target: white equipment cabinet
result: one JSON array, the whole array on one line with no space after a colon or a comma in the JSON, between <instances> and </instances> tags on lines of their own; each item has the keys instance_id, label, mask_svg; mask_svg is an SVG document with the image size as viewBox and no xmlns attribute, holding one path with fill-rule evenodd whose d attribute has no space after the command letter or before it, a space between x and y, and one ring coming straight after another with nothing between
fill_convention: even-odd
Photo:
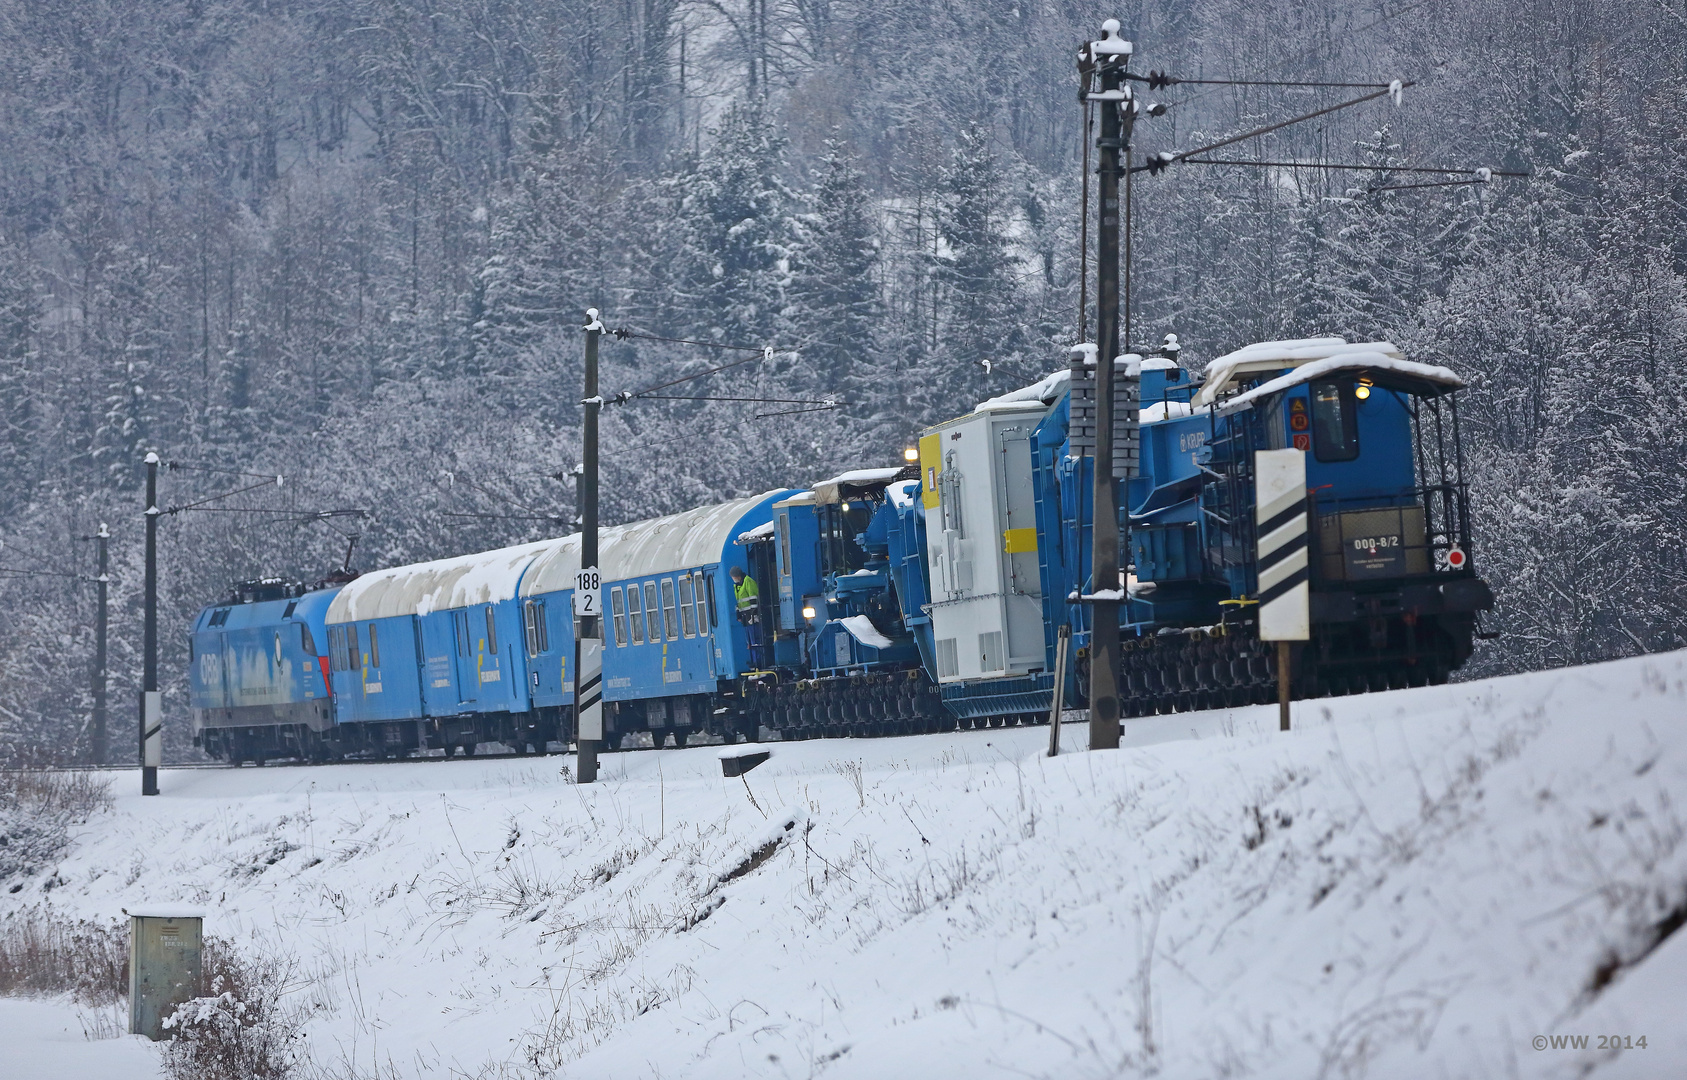
<instances>
[{"instance_id":1,"label":"white equipment cabinet","mask_svg":"<svg viewBox=\"0 0 1687 1080\"><path fill-rule=\"evenodd\" d=\"M1017 676L1046 666L1029 438L1047 410L1042 401L994 401L982 404L976 412L933 428L920 441L922 486L931 569L932 602L930 606L939 682L948 683L984 678Z\"/></svg>"}]
</instances>

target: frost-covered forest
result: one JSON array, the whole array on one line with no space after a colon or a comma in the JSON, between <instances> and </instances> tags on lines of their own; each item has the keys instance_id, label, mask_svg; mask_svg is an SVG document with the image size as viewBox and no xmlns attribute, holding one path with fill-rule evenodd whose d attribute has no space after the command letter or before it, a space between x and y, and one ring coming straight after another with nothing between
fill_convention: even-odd
<instances>
[{"instance_id":1,"label":"frost-covered forest","mask_svg":"<svg viewBox=\"0 0 1687 1080\"><path fill-rule=\"evenodd\" d=\"M185 620L231 581L270 573L315 577L338 565L354 531L360 567L441 556L557 533L573 512L583 310L595 305L610 328L780 350L670 394L845 401L841 408L652 399L609 410L604 431L606 521L627 520L895 459L916 429L1061 364L1078 328L1080 130L1074 47L1112 14L1138 44L1138 65L1190 76L1417 82L1398 109L1383 100L1244 145L1258 159L1527 169L1532 179L1366 195L1386 173L1179 167L1136 182L1136 346L1176 331L1193 366L1251 340L1327 333L1388 338L1471 379L1463 409L1480 535L1476 557L1502 604L1473 673L1548 666L1687 645L1687 9L1680 0L1173 1L1110 9L1055 0L341 0L0 0L0 413L9 452L0 479L0 758L85 755L94 628L93 530L112 528L113 753L128 755L138 674L143 454L159 452L167 507L261 483L213 506L367 512L309 523L275 514L189 511L162 521L164 658L172 755L185 755ZM1342 91L1207 86L1155 92L1172 108L1138 126L1139 151L1182 148L1337 101ZM650 340L604 341L604 391L628 390L749 355Z\"/></svg>"}]
</instances>

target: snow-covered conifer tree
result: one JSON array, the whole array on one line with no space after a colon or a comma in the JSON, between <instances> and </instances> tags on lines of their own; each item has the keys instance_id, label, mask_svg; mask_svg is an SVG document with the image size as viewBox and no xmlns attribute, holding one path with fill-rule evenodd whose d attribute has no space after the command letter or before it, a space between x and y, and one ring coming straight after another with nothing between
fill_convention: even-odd
<instances>
[{"instance_id":1,"label":"snow-covered conifer tree","mask_svg":"<svg viewBox=\"0 0 1687 1080\"><path fill-rule=\"evenodd\" d=\"M803 219L801 247L794 263L787 320L803 357L797 383L821 393L855 393L871 382L871 373L882 366L875 345L881 317L881 300L878 276L879 241L874 205L862 174L841 144L830 140L818 185L812 196L812 212Z\"/></svg>"}]
</instances>

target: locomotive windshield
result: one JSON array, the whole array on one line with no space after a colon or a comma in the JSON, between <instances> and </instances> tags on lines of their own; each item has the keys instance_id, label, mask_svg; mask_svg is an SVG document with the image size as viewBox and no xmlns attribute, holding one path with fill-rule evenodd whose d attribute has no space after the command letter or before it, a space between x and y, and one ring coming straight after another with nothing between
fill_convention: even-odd
<instances>
[{"instance_id":1,"label":"locomotive windshield","mask_svg":"<svg viewBox=\"0 0 1687 1080\"><path fill-rule=\"evenodd\" d=\"M1357 404L1352 383L1347 381L1322 381L1311 384L1312 414L1315 455L1320 462L1336 462L1353 460L1359 455L1357 413Z\"/></svg>"},{"instance_id":2,"label":"locomotive windshield","mask_svg":"<svg viewBox=\"0 0 1687 1080\"><path fill-rule=\"evenodd\" d=\"M874 505L862 498L820 508L821 538L825 572L844 574L861 569L866 564L866 553L855 543L855 537L869 525L873 515Z\"/></svg>"}]
</instances>

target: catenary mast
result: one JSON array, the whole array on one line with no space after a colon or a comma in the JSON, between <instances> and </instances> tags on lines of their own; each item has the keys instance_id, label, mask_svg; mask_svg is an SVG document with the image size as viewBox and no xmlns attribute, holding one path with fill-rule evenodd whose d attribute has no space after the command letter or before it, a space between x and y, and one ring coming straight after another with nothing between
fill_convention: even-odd
<instances>
[{"instance_id":1,"label":"catenary mast","mask_svg":"<svg viewBox=\"0 0 1687 1080\"><path fill-rule=\"evenodd\" d=\"M1133 45L1120 37L1118 20L1105 20L1102 40L1088 42L1080 56L1080 68L1089 84L1088 99L1099 105L1098 170L1100 204L1097 242L1097 359L1095 373L1096 413L1091 585L1092 622L1089 671L1090 749L1117 748L1120 740L1120 703L1117 683L1120 653L1119 612L1123 596L1120 551L1118 480L1134 467L1137 448L1136 377L1116 378L1115 363L1121 341L1120 276L1120 238L1125 209L1120 201L1120 180L1127 165L1137 106L1125 77Z\"/></svg>"}]
</instances>

